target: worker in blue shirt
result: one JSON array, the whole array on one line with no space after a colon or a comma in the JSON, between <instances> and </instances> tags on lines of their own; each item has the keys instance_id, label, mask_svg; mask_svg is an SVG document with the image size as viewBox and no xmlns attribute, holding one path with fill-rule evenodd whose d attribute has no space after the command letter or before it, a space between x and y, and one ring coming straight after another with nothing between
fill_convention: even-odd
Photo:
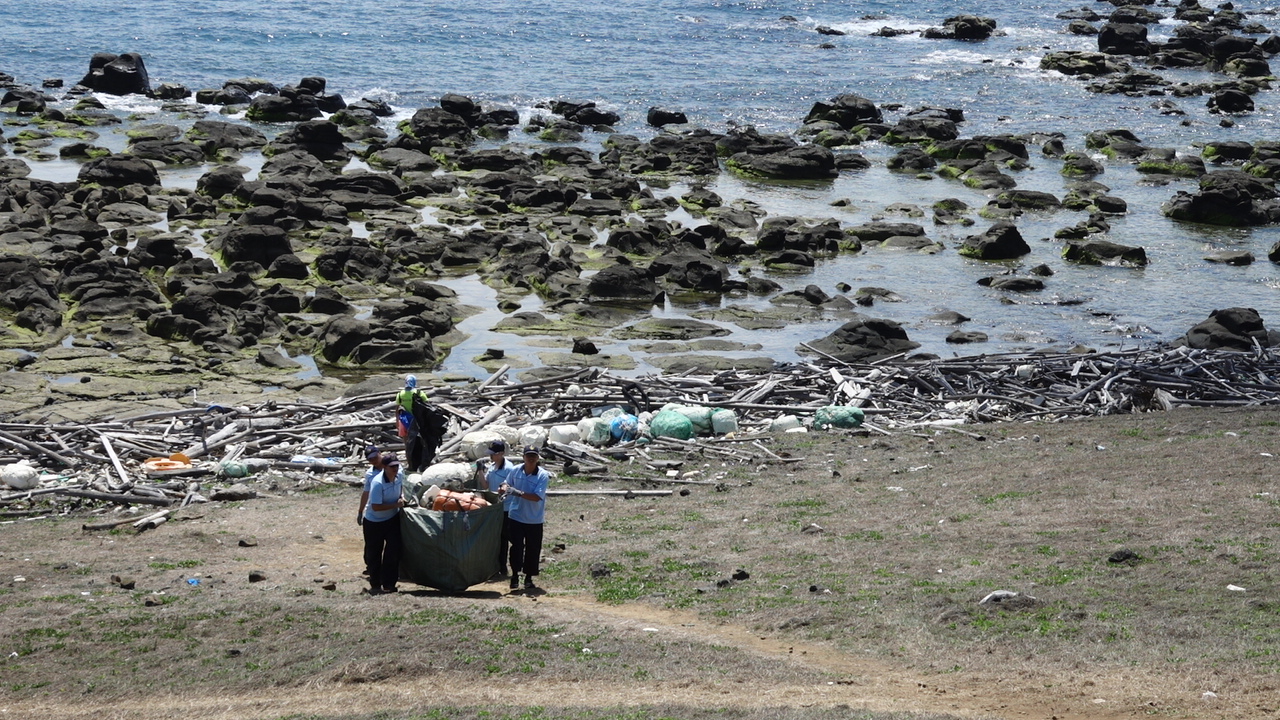
<instances>
[{"instance_id":1,"label":"worker in blue shirt","mask_svg":"<svg viewBox=\"0 0 1280 720\"><path fill-rule=\"evenodd\" d=\"M507 447L504 440L494 440L488 447L489 460L486 466L485 476L488 490L495 493L499 493L511 471L516 466L505 458ZM517 499L513 496L503 498L503 523L501 531L498 553L499 575L504 576L508 574L508 558L510 541L507 534L506 522L511 508Z\"/></svg>"},{"instance_id":2,"label":"worker in blue shirt","mask_svg":"<svg viewBox=\"0 0 1280 720\"><path fill-rule=\"evenodd\" d=\"M382 454L383 470L375 476L371 482L368 501L364 511L363 531L365 544L364 557L370 585L369 594L396 593L402 544L399 513L405 504L402 494L402 483L399 475L400 461L393 453Z\"/></svg>"},{"instance_id":3,"label":"worker in blue shirt","mask_svg":"<svg viewBox=\"0 0 1280 720\"><path fill-rule=\"evenodd\" d=\"M365 452L366 461L370 464L364 475L363 486L357 517L357 525L363 524L363 518L368 499L372 481L383 468L380 449L376 446L368 446Z\"/></svg>"},{"instance_id":4,"label":"worker in blue shirt","mask_svg":"<svg viewBox=\"0 0 1280 720\"><path fill-rule=\"evenodd\" d=\"M511 544L509 558L511 572L510 587L513 591L519 587L518 577L521 572L525 573L524 587L527 591L536 588L533 577L539 574L539 562L543 540L543 528L547 490L550 477L549 473L539 465L540 455L537 446L526 446L523 451L523 463L510 471L501 490L504 497L504 505L510 501L506 523L508 538Z\"/></svg>"}]
</instances>

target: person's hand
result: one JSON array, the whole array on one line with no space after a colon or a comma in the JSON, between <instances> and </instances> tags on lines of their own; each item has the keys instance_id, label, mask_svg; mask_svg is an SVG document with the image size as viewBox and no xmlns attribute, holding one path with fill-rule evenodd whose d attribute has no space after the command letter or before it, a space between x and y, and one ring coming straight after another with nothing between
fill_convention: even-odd
<instances>
[{"instance_id":1,"label":"person's hand","mask_svg":"<svg viewBox=\"0 0 1280 720\"><path fill-rule=\"evenodd\" d=\"M405 499L401 498L397 500L397 507L400 508L404 508L405 506Z\"/></svg>"},{"instance_id":2,"label":"person's hand","mask_svg":"<svg viewBox=\"0 0 1280 720\"><path fill-rule=\"evenodd\" d=\"M363 522L363 516L358 514L357 519L357 524L358 526L362 526Z\"/></svg>"}]
</instances>

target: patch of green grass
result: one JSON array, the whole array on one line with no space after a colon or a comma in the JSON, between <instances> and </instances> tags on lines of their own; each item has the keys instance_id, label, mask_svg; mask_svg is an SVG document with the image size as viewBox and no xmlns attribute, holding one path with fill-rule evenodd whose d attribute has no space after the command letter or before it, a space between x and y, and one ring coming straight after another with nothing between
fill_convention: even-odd
<instances>
[{"instance_id":1,"label":"patch of green grass","mask_svg":"<svg viewBox=\"0 0 1280 720\"><path fill-rule=\"evenodd\" d=\"M799 499L783 501L778 503L775 507L784 508L789 508L793 507L800 508L820 508L826 506L826 501L818 498L799 498Z\"/></svg>"},{"instance_id":2,"label":"patch of green grass","mask_svg":"<svg viewBox=\"0 0 1280 720\"><path fill-rule=\"evenodd\" d=\"M173 563L158 561L149 563L148 566L153 569L162 570L171 570L181 568L191 568L198 567L204 564L203 560L195 559L179 560Z\"/></svg>"},{"instance_id":3,"label":"patch of green grass","mask_svg":"<svg viewBox=\"0 0 1280 720\"><path fill-rule=\"evenodd\" d=\"M1013 491L1009 491L994 495L980 498L979 503L986 505L994 505L1002 501L1011 500L1015 500L1029 497L1035 493L1028 492Z\"/></svg>"}]
</instances>

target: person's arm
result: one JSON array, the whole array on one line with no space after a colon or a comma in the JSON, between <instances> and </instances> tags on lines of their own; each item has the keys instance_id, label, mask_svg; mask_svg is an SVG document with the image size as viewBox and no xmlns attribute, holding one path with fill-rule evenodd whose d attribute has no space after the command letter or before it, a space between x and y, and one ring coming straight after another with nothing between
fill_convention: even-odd
<instances>
[{"instance_id":1,"label":"person's arm","mask_svg":"<svg viewBox=\"0 0 1280 720\"><path fill-rule=\"evenodd\" d=\"M362 524L364 514L369 497L369 491L362 491L362 492L359 504L359 509L357 517L357 523Z\"/></svg>"},{"instance_id":2,"label":"person's arm","mask_svg":"<svg viewBox=\"0 0 1280 720\"><path fill-rule=\"evenodd\" d=\"M543 501L543 497L535 493L530 492L526 492L518 488L514 482L515 476L518 475L526 479L530 477L538 478L535 476L529 476L521 469L517 469L510 474L507 479L508 495L513 494L517 497L532 502L539 502Z\"/></svg>"},{"instance_id":3,"label":"person's arm","mask_svg":"<svg viewBox=\"0 0 1280 720\"><path fill-rule=\"evenodd\" d=\"M372 505L372 510L380 512L390 510L400 509L404 507L404 501L402 497L397 497L394 502L374 503ZM381 492L378 499L386 499L381 497Z\"/></svg>"}]
</instances>

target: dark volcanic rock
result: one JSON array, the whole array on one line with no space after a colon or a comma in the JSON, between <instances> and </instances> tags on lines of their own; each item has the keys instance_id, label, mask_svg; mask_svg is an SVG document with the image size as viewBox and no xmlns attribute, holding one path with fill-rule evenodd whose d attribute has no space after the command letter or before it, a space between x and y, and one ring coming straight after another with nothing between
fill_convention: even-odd
<instances>
[{"instance_id":1,"label":"dark volcanic rock","mask_svg":"<svg viewBox=\"0 0 1280 720\"><path fill-rule=\"evenodd\" d=\"M957 252L966 257L987 260L1000 260L1016 258L1030 253L1030 248L1013 223L999 222L980 235L967 236Z\"/></svg>"},{"instance_id":2,"label":"dark volcanic rock","mask_svg":"<svg viewBox=\"0 0 1280 720\"><path fill-rule=\"evenodd\" d=\"M1098 37L1098 47L1100 52L1111 55L1124 55L1145 56L1151 54L1151 45L1147 38L1147 29L1144 25L1121 23L1108 23L1101 28Z\"/></svg>"},{"instance_id":3,"label":"dark volcanic rock","mask_svg":"<svg viewBox=\"0 0 1280 720\"><path fill-rule=\"evenodd\" d=\"M1255 309L1235 307L1211 312L1209 318L1190 329L1184 337L1175 341L1175 345L1185 346L1197 349L1221 349L1245 351L1253 350L1255 341L1263 347L1272 347L1280 345L1280 332L1267 330L1261 317Z\"/></svg>"},{"instance_id":4,"label":"dark volcanic rock","mask_svg":"<svg viewBox=\"0 0 1280 720\"><path fill-rule=\"evenodd\" d=\"M1181 191L1162 207L1162 213L1176 220L1226 226L1251 226L1280 222L1280 204L1272 181L1259 178L1237 170L1221 170L1208 173L1200 178L1200 192L1191 194Z\"/></svg>"},{"instance_id":5,"label":"dark volcanic rock","mask_svg":"<svg viewBox=\"0 0 1280 720\"><path fill-rule=\"evenodd\" d=\"M257 129L247 125L214 120L197 120L187 134L188 139L202 147L206 153L212 155L216 150L229 148L237 150L262 147L267 144L267 138Z\"/></svg>"},{"instance_id":6,"label":"dark volcanic rock","mask_svg":"<svg viewBox=\"0 0 1280 720\"><path fill-rule=\"evenodd\" d=\"M989 38L996 31L997 23L995 19L970 15L959 15L945 19L942 28L928 28L922 31L922 36L929 39L982 40Z\"/></svg>"},{"instance_id":7,"label":"dark volcanic rock","mask_svg":"<svg viewBox=\"0 0 1280 720\"><path fill-rule=\"evenodd\" d=\"M160 184L159 173L153 165L139 158L116 154L89 161L82 166L78 174L78 181L82 184L95 184L111 187L122 187L127 185L138 184L150 186Z\"/></svg>"},{"instance_id":8,"label":"dark volcanic rock","mask_svg":"<svg viewBox=\"0 0 1280 720\"><path fill-rule=\"evenodd\" d=\"M919 343L911 341L900 324L891 320L860 317L846 323L826 337L810 342L812 348L844 362L859 362L872 360L911 351L919 347ZM796 352L803 354L812 352L801 345Z\"/></svg>"},{"instance_id":9,"label":"dark volcanic rock","mask_svg":"<svg viewBox=\"0 0 1280 720\"><path fill-rule=\"evenodd\" d=\"M647 269L628 264L617 264L603 269L590 278L587 289L589 296L597 298L631 300L651 302L659 295L659 288Z\"/></svg>"},{"instance_id":10,"label":"dark volcanic rock","mask_svg":"<svg viewBox=\"0 0 1280 720\"><path fill-rule=\"evenodd\" d=\"M1072 51L1056 51L1047 53L1041 60L1040 67L1045 70L1053 70L1071 76L1094 77L1108 75L1125 71L1128 67L1123 61L1119 61L1102 52Z\"/></svg>"},{"instance_id":11,"label":"dark volcanic rock","mask_svg":"<svg viewBox=\"0 0 1280 720\"><path fill-rule=\"evenodd\" d=\"M42 334L50 332L61 325L65 306L60 298L56 285L58 274L41 267L38 259L8 255L0 255L0 306L17 314L14 321L17 326Z\"/></svg>"},{"instance_id":12,"label":"dark volcanic rock","mask_svg":"<svg viewBox=\"0 0 1280 720\"><path fill-rule=\"evenodd\" d=\"M252 225L254 226L233 227L209 242L209 250L220 253L225 265L240 261L253 261L265 268L270 266L280 256L293 253L293 249L284 230L273 225Z\"/></svg>"},{"instance_id":13,"label":"dark volcanic rock","mask_svg":"<svg viewBox=\"0 0 1280 720\"><path fill-rule=\"evenodd\" d=\"M296 122L320 118L323 114L314 96L295 92L291 96L279 95L260 95L252 99L246 113L246 119L256 122L277 123Z\"/></svg>"},{"instance_id":14,"label":"dark volcanic rock","mask_svg":"<svg viewBox=\"0 0 1280 720\"><path fill-rule=\"evenodd\" d=\"M650 107L647 113L646 120L648 125L655 127L661 127L670 124L683 124L688 122L685 112L668 110L656 107Z\"/></svg>"},{"instance_id":15,"label":"dark volcanic rock","mask_svg":"<svg viewBox=\"0 0 1280 720\"><path fill-rule=\"evenodd\" d=\"M1219 91L1213 94L1207 103L1207 107L1212 111L1216 112L1233 114L1251 112L1255 109L1254 101L1250 96L1241 90L1228 88Z\"/></svg>"},{"instance_id":16,"label":"dark volcanic rock","mask_svg":"<svg viewBox=\"0 0 1280 720\"><path fill-rule=\"evenodd\" d=\"M728 168L749 176L785 180L796 180L831 179L838 175L834 155L830 149L815 145L808 145L780 151L761 154L742 152L732 156L725 162Z\"/></svg>"},{"instance_id":17,"label":"dark volcanic rock","mask_svg":"<svg viewBox=\"0 0 1280 720\"><path fill-rule=\"evenodd\" d=\"M855 94L842 94L825 103L820 102L813 105L805 120L806 124L816 121L829 121L834 122L844 129L849 130L858 125L883 122L883 115L871 100Z\"/></svg>"},{"instance_id":18,"label":"dark volcanic rock","mask_svg":"<svg viewBox=\"0 0 1280 720\"><path fill-rule=\"evenodd\" d=\"M114 95L144 94L148 96L151 92L149 78L142 57L136 53L127 53L118 56L108 53L97 53L91 58L89 71L79 84L92 90Z\"/></svg>"},{"instance_id":19,"label":"dark volcanic rock","mask_svg":"<svg viewBox=\"0 0 1280 720\"><path fill-rule=\"evenodd\" d=\"M1085 242L1070 242L1065 246L1062 255L1065 260L1079 264L1096 265L1110 264L1140 267L1149 264L1144 248L1140 247L1123 245L1107 241L1098 240Z\"/></svg>"}]
</instances>

